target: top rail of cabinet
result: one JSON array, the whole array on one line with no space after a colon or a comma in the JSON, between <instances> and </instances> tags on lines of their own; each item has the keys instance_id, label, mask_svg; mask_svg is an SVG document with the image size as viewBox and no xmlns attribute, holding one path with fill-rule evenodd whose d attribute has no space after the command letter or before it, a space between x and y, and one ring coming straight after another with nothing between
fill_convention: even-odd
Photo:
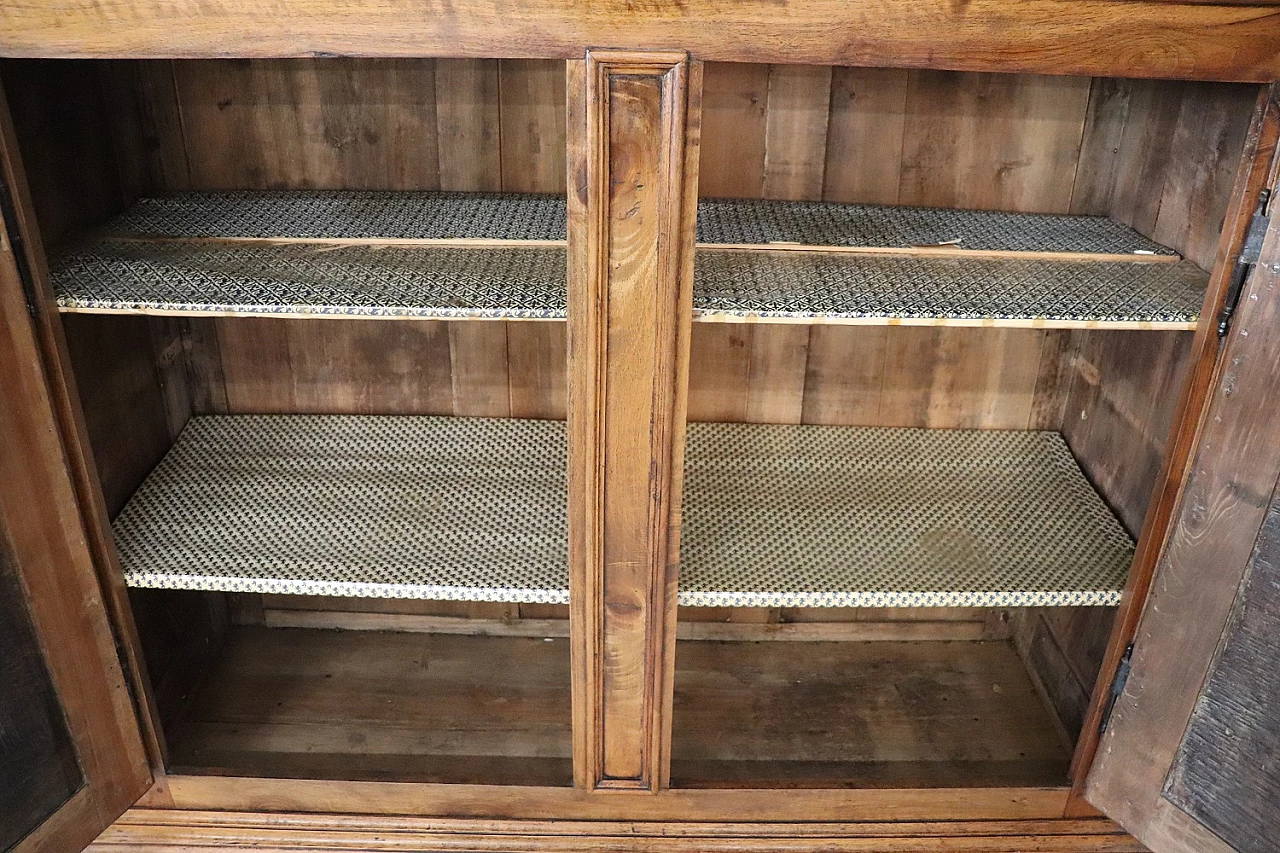
<instances>
[{"instance_id":1,"label":"top rail of cabinet","mask_svg":"<svg viewBox=\"0 0 1280 853\"><path fill-rule=\"evenodd\" d=\"M686 50L701 60L874 66L1258 82L1280 79L1280 6L1273 1L1179 0L972 0L962 3L920 0L663 0L639 5L623 0L464 0L458 3L412 3L401 0L282 0L269 4L240 0L177 4L165 0L0 0L0 57L177 58L329 56L543 58L581 58L588 47L621 46Z\"/></svg>"}]
</instances>

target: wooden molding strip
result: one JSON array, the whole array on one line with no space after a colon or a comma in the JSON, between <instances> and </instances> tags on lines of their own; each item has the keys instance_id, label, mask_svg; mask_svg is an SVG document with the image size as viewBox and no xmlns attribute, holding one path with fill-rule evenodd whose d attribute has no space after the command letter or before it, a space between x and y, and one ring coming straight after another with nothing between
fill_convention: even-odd
<instances>
[{"instance_id":1,"label":"wooden molding strip","mask_svg":"<svg viewBox=\"0 0 1280 853\"><path fill-rule=\"evenodd\" d=\"M588 51L586 61L569 63L569 172L574 190L569 195L569 360L570 576L576 783L586 789L657 791L668 775L678 549L679 485L682 468L693 271L700 73L683 52Z\"/></svg>"}]
</instances>

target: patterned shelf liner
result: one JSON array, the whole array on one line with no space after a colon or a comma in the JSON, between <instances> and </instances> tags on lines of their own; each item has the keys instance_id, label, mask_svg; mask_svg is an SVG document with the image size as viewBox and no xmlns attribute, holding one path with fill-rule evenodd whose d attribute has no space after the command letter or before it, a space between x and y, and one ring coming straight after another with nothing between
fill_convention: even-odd
<instances>
[{"instance_id":1,"label":"patterned shelf liner","mask_svg":"<svg viewBox=\"0 0 1280 853\"><path fill-rule=\"evenodd\" d=\"M566 256L563 247L500 248L329 246L278 244L103 241L58 257L51 271L59 306L64 311L472 319L563 320L566 315ZM1177 328L1195 327L1208 276L1188 262L1147 264L1037 260L704 250L699 252L695 268L694 311L699 321L771 321L887 323L891 321L1018 322L1029 325L1120 325Z\"/></svg>"},{"instance_id":2,"label":"patterned shelf liner","mask_svg":"<svg viewBox=\"0 0 1280 853\"><path fill-rule=\"evenodd\" d=\"M565 425L553 421L405 416L274 416L195 417L115 521L116 537L128 585L139 587L444 600L567 603ZM730 424L689 424L680 604L696 606L1011 606L1118 604L1133 548L1131 540L1083 476L1059 434L1048 432L932 430Z\"/></svg>"},{"instance_id":3,"label":"patterned shelf liner","mask_svg":"<svg viewBox=\"0 0 1280 853\"><path fill-rule=\"evenodd\" d=\"M142 199L107 224L104 236L144 235L195 238L346 238L564 240L566 236L566 201L563 195L434 192L308 191L244 191L213 193L184 193ZM697 240L705 244L762 244L785 242L816 246L846 246L902 248L958 241L957 247L970 250L1173 255L1173 251L1106 217L807 202L713 199L699 201Z\"/></svg>"},{"instance_id":4,"label":"patterned shelf liner","mask_svg":"<svg viewBox=\"0 0 1280 853\"><path fill-rule=\"evenodd\" d=\"M563 240L565 228L564 199L558 196L407 192L278 192L189 193L141 200L95 236L54 259L52 274L59 307L64 311L250 315L559 320L566 316L565 249L555 246L485 247L227 242L197 238L378 239L456 239ZM705 321L1001 323L1050 326L1107 325L1192 328L1196 322L1208 276L1190 264L901 256L778 251L748 252L701 248L695 271L695 318ZM1173 254L1109 218L793 202L705 201L700 204L699 239L708 243L762 244L779 241L811 245L905 247L957 239L969 250Z\"/></svg>"}]
</instances>

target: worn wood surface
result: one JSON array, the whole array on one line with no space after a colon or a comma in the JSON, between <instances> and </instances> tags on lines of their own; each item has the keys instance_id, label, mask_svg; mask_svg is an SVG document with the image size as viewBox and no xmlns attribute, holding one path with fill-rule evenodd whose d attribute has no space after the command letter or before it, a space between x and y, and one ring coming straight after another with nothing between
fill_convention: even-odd
<instances>
[{"instance_id":1,"label":"worn wood surface","mask_svg":"<svg viewBox=\"0 0 1280 853\"><path fill-rule=\"evenodd\" d=\"M1280 392L1275 366L1280 360L1280 340L1270 333L1280 314L1280 227L1271 227L1259 263L1250 278L1218 368L1203 379L1210 406L1194 443L1194 455L1167 543L1162 554L1135 642L1132 672L1102 740L1085 790L1089 800L1123 823L1139 838L1162 839L1169 825L1170 808L1161 805L1163 782L1172 764L1230 612L1280 472L1280 431L1271 407L1264 403ZM1276 113L1273 101L1259 127L1261 156L1253 186L1271 178L1271 147L1274 143ZM1199 849L1187 844L1166 846L1168 850Z\"/></svg>"},{"instance_id":2,"label":"worn wood surface","mask_svg":"<svg viewBox=\"0 0 1280 853\"><path fill-rule=\"evenodd\" d=\"M485 802L467 783L535 785L526 794L494 795L488 801L519 814L518 801L538 802L538 785L569 784L569 665L565 639L258 628L237 628L173 738L175 771L311 779L453 781L452 791ZM679 644L676 675L674 780L685 784L898 787L914 783L935 787L937 809L957 795L940 786L1051 785L1064 777L1069 755L1009 645L1001 643L827 643L802 656L787 644L696 641ZM616 793L595 801L636 818L647 816L652 794L621 803ZM657 809L670 815L698 807L701 794L713 810L718 794L708 791ZM821 794L798 795L791 808L820 808ZM927 797L907 791L900 796L918 807ZM972 804L980 804L985 792L971 789ZM1006 786L1009 806L1023 801ZM843 798L839 791L827 791L833 803ZM354 799L343 810L364 808Z\"/></svg>"},{"instance_id":3,"label":"worn wood surface","mask_svg":"<svg viewBox=\"0 0 1280 853\"><path fill-rule=\"evenodd\" d=\"M657 790L665 777L679 525L679 503L690 326L701 68L681 54L606 52L589 54L585 65L571 64L570 165L575 190L569 194L569 302L578 309L569 318L570 566L575 682L576 777L582 787Z\"/></svg>"},{"instance_id":4,"label":"worn wood surface","mask_svg":"<svg viewBox=\"0 0 1280 853\"><path fill-rule=\"evenodd\" d=\"M500 784L564 785L570 780L568 646L565 639L243 628L236 629L179 724L170 727L172 771L248 776ZM674 712L673 783L676 787L1052 786L1064 780L1069 754L1010 647L1000 643L823 643L800 655L789 644L693 641L678 645Z\"/></svg>"},{"instance_id":5,"label":"worn wood surface","mask_svg":"<svg viewBox=\"0 0 1280 853\"><path fill-rule=\"evenodd\" d=\"M1180 393L1162 465L1149 502L1127 587L1093 694L1073 761L1073 794L1070 814L1086 813L1090 808L1082 799L1086 780L1098 749L1100 723L1110 685L1127 644L1133 639L1151 587L1153 575L1180 523L1177 516L1195 472L1193 452L1213 422L1206 413L1219 392L1215 389L1223 363L1219 351L1223 345L1211 324L1205 324L1195 333L1188 358L1187 378ZM1273 87L1260 91L1220 239L1202 316L1213 317L1218 313L1262 189L1274 185L1277 171L1276 146L1280 131L1280 102ZM1237 316L1236 330L1229 340L1257 346L1257 342L1239 334L1242 317ZM1257 310L1257 301L1251 299L1241 304L1252 312Z\"/></svg>"},{"instance_id":6,"label":"worn wood surface","mask_svg":"<svg viewBox=\"0 0 1280 853\"><path fill-rule=\"evenodd\" d=\"M0 847L11 849L67 802L83 783L75 746L60 708L38 638L32 624L6 535L0 534L0 680L6 687L0 694L0 716L5 722L0 732Z\"/></svg>"},{"instance_id":7,"label":"worn wood surface","mask_svg":"<svg viewBox=\"0 0 1280 853\"><path fill-rule=\"evenodd\" d=\"M1280 657L1280 496L1274 495L1223 638L1223 643L1212 665L1165 786L1165 796L1241 853L1263 853L1271 848L1274 828L1280 824L1280 773L1276 772L1276 745L1280 740L1280 722L1273 701L1276 690L1275 663Z\"/></svg>"},{"instance_id":8,"label":"worn wood surface","mask_svg":"<svg viewBox=\"0 0 1280 853\"><path fill-rule=\"evenodd\" d=\"M1017 649L1035 686L1056 716L1068 741L1074 743L1079 736L1092 698L1092 693L1116 616L1115 607L1059 607L1015 610L1012 614L1012 631Z\"/></svg>"},{"instance_id":9,"label":"worn wood surface","mask_svg":"<svg viewBox=\"0 0 1280 853\"><path fill-rule=\"evenodd\" d=\"M126 687L79 504L74 473L65 454L53 382L47 372L39 332L40 316L29 313L27 287L37 288L24 238L34 232L21 166L4 99L0 95L0 190L5 198L0 220L0 379L5 389L5 405L0 408L0 526L6 532L10 566L16 571L71 738L75 744L85 785L14 849L22 853L78 849L137 799L151 779L146 755L140 736L136 711Z\"/></svg>"},{"instance_id":10,"label":"worn wood surface","mask_svg":"<svg viewBox=\"0 0 1280 853\"><path fill-rule=\"evenodd\" d=\"M1061 355L1050 332L1028 329L875 328L828 326L772 326L749 324L694 324L691 362L689 418L696 421L740 421L853 425L1015 429L1060 427L1061 418L1040 416L1062 390L1056 364Z\"/></svg>"},{"instance_id":11,"label":"worn wood surface","mask_svg":"<svg viewBox=\"0 0 1280 853\"><path fill-rule=\"evenodd\" d=\"M1193 334L1188 332L1142 335L1098 330L1075 334L1068 351L1063 357L1070 375L1061 430L1084 472L1135 537L1141 530L1153 489L1158 480L1181 389L1187 377Z\"/></svg>"},{"instance_id":12,"label":"worn wood surface","mask_svg":"<svg viewBox=\"0 0 1280 853\"><path fill-rule=\"evenodd\" d=\"M681 641L677 646L672 773L672 787L804 787L1053 786L1064 782L1070 755L1011 646L1006 643L826 643L809 647L801 654L788 644Z\"/></svg>"},{"instance_id":13,"label":"worn wood surface","mask_svg":"<svg viewBox=\"0 0 1280 853\"><path fill-rule=\"evenodd\" d=\"M393 851L419 840L430 849L484 851L602 851L649 850L659 853L694 851L832 851L836 853L901 853L918 850L926 853L962 849L976 853L1061 853L1091 851L1099 853L1136 853L1140 848L1105 821L1033 821L854 823L825 822L797 824L772 822L712 823L505 820L436 819L289 814L261 815L231 812L164 812L140 809L129 813L95 844L92 851L111 851L140 846L166 853L220 846L248 846L273 853L313 846L333 850Z\"/></svg>"},{"instance_id":14,"label":"worn wood surface","mask_svg":"<svg viewBox=\"0 0 1280 853\"><path fill-rule=\"evenodd\" d=\"M1159 76L1263 81L1280 75L1280 37L1276 37L1274 6L1162 2L1111 3L1104 0L1078 0L1066 17L1051 0L1026 0L1015 5L984 0L956 8L923 2L809 0L789 6L785 15L763 0L726 5L705 2L691 7L637 7L614 1L605 5L541 0L513 9L490 0L476 0L429 15L417 15L388 0L348 0L317 5L296 0L281 1L269 13L242 0L228 0L180 15L159 2L136 3L123 10L99 0L91 3L11 1L6 11L11 23L0 38L0 56L278 56L339 55L580 58L586 49L602 45L691 51L696 58L708 60L929 67L989 71L1028 71L1146 77Z\"/></svg>"},{"instance_id":15,"label":"worn wood surface","mask_svg":"<svg viewBox=\"0 0 1280 853\"><path fill-rule=\"evenodd\" d=\"M363 631L236 628L180 722L170 727L171 771L272 777L503 784L564 785L572 784L568 640Z\"/></svg>"},{"instance_id":16,"label":"worn wood surface","mask_svg":"<svg viewBox=\"0 0 1280 853\"><path fill-rule=\"evenodd\" d=\"M192 411L179 321L169 318L122 317L102 318L67 317L63 319L70 357L70 367L75 375L86 426L108 513L114 516L172 445Z\"/></svg>"}]
</instances>

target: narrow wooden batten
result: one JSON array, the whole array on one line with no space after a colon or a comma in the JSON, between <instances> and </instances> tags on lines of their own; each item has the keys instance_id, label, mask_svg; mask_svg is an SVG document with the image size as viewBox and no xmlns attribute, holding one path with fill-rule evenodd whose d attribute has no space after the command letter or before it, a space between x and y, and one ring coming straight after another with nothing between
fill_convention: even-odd
<instances>
[{"instance_id":1,"label":"narrow wooden batten","mask_svg":"<svg viewBox=\"0 0 1280 853\"><path fill-rule=\"evenodd\" d=\"M576 785L589 789L659 791L669 774L680 480L682 471L695 234L698 128L701 68L682 52L593 51L568 66L569 158L569 356L570 580Z\"/></svg>"}]
</instances>

